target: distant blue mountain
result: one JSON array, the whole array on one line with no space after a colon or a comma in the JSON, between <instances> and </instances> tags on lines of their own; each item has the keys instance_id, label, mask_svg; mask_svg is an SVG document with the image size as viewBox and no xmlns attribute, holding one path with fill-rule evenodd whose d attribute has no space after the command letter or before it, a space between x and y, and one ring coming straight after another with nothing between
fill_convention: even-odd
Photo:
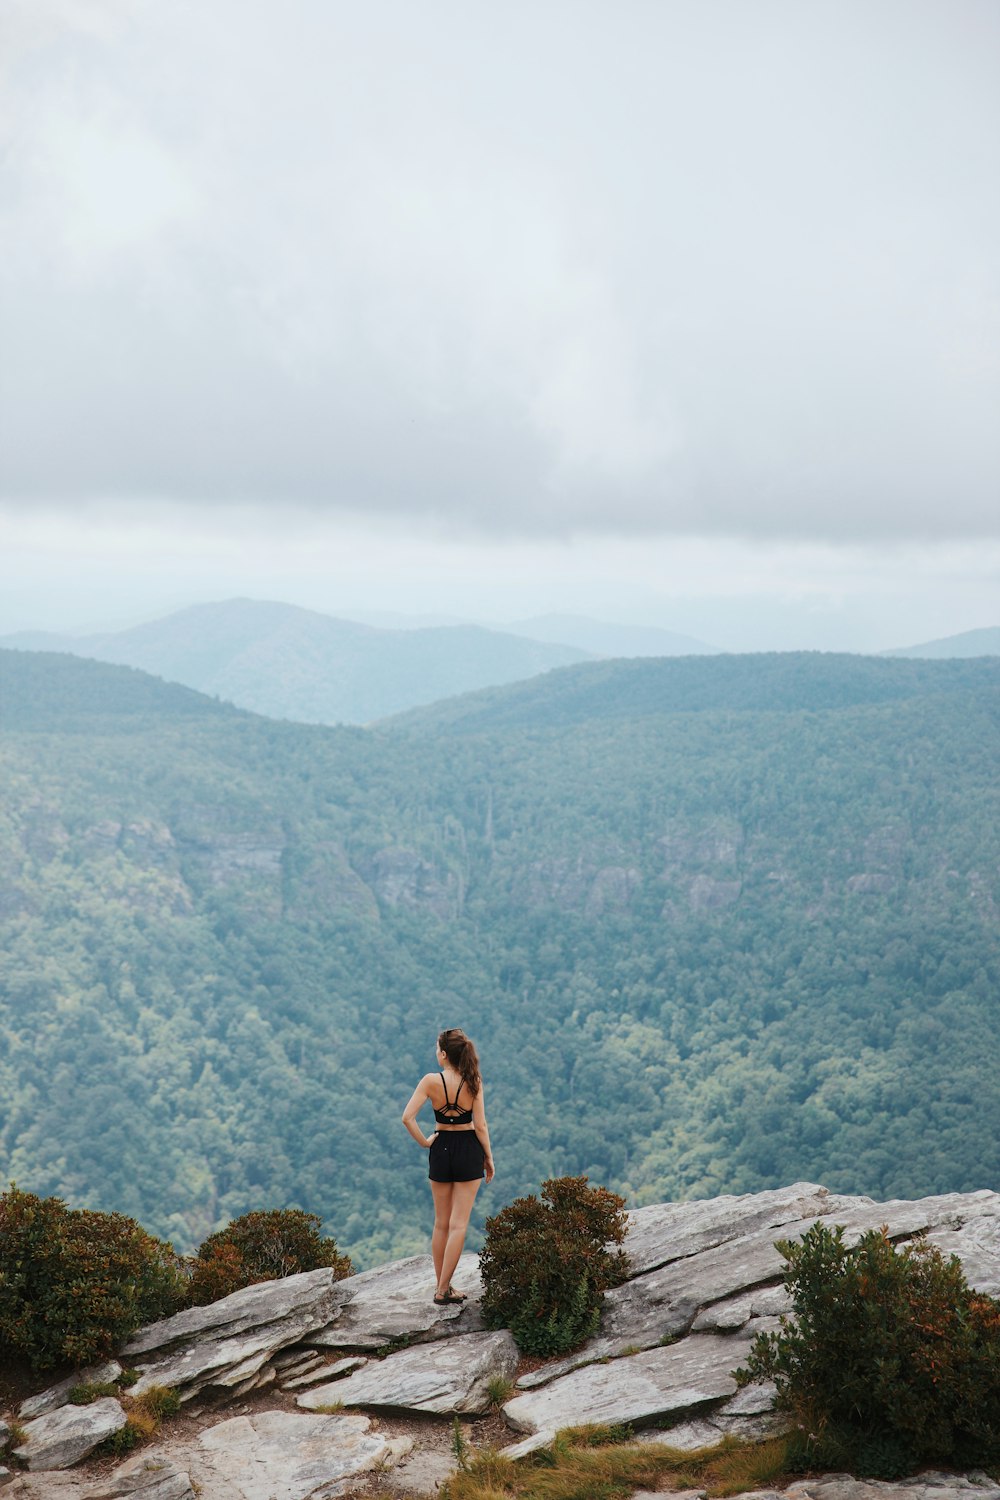
<instances>
[{"instance_id":1,"label":"distant blue mountain","mask_svg":"<svg viewBox=\"0 0 1000 1500\"><path fill-rule=\"evenodd\" d=\"M556 667L585 661L589 653L571 645L537 641L472 625L406 630L384 630L281 603L239 599L190 607L158 620L120 631L80 637L27 632L0 639L0 647L65 653L134 667L267 716L314 723L365 723L464 692L520 681Z\"/></svg>"},{"instance_id":2,"label":"distant blue mountain","mask_svg":"<svg viewBox=\"0 0 1000 1500\"><path fill-rule=\"evenodd\" d=\"M882 651L880 655L892 657L943 659L948 658L968 658L1000 654L1000 627L995 626L976 629L916 645Z\"/></svg>"}]
</instances>

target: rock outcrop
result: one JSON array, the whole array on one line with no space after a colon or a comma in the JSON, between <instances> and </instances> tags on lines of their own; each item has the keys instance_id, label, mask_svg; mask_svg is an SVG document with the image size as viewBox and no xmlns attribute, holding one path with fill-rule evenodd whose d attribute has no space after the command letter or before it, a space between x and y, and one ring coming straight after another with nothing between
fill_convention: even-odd
<instances>
[{"instance_id":1,"label":"rock outcrop","mask_svg":"<svg viewBox=\"0 0 1000 1500\"><path fill-rule=\"evenodd\" d=\"M606 1294L599 1333L571 1355L522 1378L504 1410L511 1425L544 1438L569 1421L563 1413L572 1409L575 1421L628 1421L639 1427L665 1428L693 1413L698 1416L701 1441L713 1441L726 1432L763 1432L770 1423L763 1411L754 1422L746 1403L761 1399L750 1390L737 1397L731 1373L744 1360L754 1333L775 1327L787 1304L782 1282L783 1263L774 1241L799 1237L819 1218L845 1227L848 1244L883 1224L896 1242L922 1232L945 1253L958 1254L971 1285L993 1296L1000 1292L1000 1193L986 1192L884 1202L837 1195L810 1183L773 1192L643 1208L632 1212L626 1246L634 1272L628 1281ZM538 1445L514 1444L517 1453Z\"/></svg>"},{"instance_id":2,"label":"rock outcrop","mask_svg":"<svg viewBox=\"0 0 1000 1500\"><path fill-rule=\"evenodd\" d=\"M25 1437L15 1450L15 1456L26 1464L29 1470L59 1470L68 1468L81 1460L97 1446L125 1426L127 1417L120 1403L114 1397L105 1397L85 1406L63 1405L23 1424Z\"/></svg>"},{"instance_id":3,"label":"rock outcrop","mask_svg":"<svg viewBox=\"0 0 1000 1500\"><path fill-rule=\"evenodd\" d=\"M517 1370L517 1354L509 1333L482 1330L477 1259L465 1255L455 1281L470 1297L465 1305L434 1306L430 1257L414 1257L337 1282L328 1269L263 1284L139 1330L120 1357L141 1372L137 1393L155 1383L176 1386L184 1402L201 1392L268 1392L275 1410L244 1410L207 1423L194 1438L165 1440L155 1452L141 1454L95 1485L54 1471L74 1462L126 1419L113 1397L82 1408L66 1405L73 1383L116 1377L101 1369L83 1372L25 1403L19 1416L29 1434L20 1451L34 1471L12 1479L6 1492L23 1500L119 1500L186 1500L195 1493L207 1500L305 1500L339 1494L354 1475L393 1464L403 1450L363 1413L475 1416L486 1411ZM732 1371L744 1361L755 1332L774 1327L787 1304L776 1240L797 1238L818 1219L844 1226L848 1242L883 1224L896 1242L919 1234L961 1261L971 1286L1000 1296L1000 1194L988 1191L888 1202L838 1195L810 1183L770 1192L640 1208L629 1215L630 1279L606 1295L599 1331L580 1350L522 1376L503 1409L514 1440L504 1451L515 1459L548 1444L559 1427L590 1422L630 1422L640 1437L689 1449L717 1442L726 1432L755 1438L775 1429L771 1387L754 1385L738 1392ZM997 1488L949 1476L949 1483L882 1487L832 1476L800 1486L791 1500L906 1500L1000 1500ZM412 1474L440 1472L449 1450L449 1430L443 1427L439 1448L412 1456Z\"/></svg>"},{"instance_id":4,"label":"rock outcrop","mask_svg":"<svg viewBox=\"0 0 1000 1500\"><path fill-rule=\"evenodd\" d=\"M122 1356L141 1373L132 1393L137 1395L154 1385L175 1387L186 1401L206 1387L224 1387L240 1392L250 1389L275 1353L323 1329L336 1314L340 1295L331 1267L251 1286L207 1306L187 1310L140 1330L126 1345Z\"/></svg>"},{"instance_id":5,"label":"rock outcrop","mask_svg":"<svg viewBox=\"0 0 1000 1500\"><path fill-rule=\"evenodd\" d=\"M298 1397L298 1406L314 1411L333 1401L354 1407L400 1409L440 1415L483 1414L490 1408L490 1381L511 1379L520 1359L512 1336L505 1331L463 1334L429 1346L421 1345L389 1355L384 1360L366 1362L364 1367L330 1384L318 1386Z\"/></svg>"}]
</instances>

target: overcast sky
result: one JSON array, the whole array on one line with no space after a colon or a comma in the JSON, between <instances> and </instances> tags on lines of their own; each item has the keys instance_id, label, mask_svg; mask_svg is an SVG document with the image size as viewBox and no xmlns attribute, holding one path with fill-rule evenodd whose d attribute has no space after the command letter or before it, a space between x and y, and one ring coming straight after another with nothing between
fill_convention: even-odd
<instances>
[{"instance_id":1,"label":"overcast sky","mask_svg":"<svg viewBox=\"0 0 1000 1500\"><path fill-rule=\"evenodd\" d=\"M995 0L449 0L284 0L1 0L0 251L0 628L108 624L231 593L287 599L336 612L398 608L496 619L562 609L687 629L724 645L881 647L1000 621L1000 7Z\"/></svg>"}]
</instances>

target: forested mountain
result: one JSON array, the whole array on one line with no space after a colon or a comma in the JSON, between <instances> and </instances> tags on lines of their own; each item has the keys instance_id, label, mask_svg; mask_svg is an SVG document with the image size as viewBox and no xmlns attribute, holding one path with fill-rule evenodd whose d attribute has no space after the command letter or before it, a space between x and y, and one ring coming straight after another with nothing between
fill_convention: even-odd
<instances>
[{"instance_id":1,"label":"forested mountain","mask_svg":"<svg viewBox=\"0 0 1000 1500\"><path fill-rule=\"evenodd\" d=\"M76 638L31 633L0 640L0 647L58 652L132 666L268 716L312 723L364 723L454 694L493 684L510 683L586 657L587 653L569 645L546 643L471 625L407 630L384 630L281 603L240 599L186 608L167 617L121 631Z\"/></svg>"},{"instance_id":2,"label":"forested mountain","mask_svg":"<svg viewBox=\"0 0 1000 1500\"><path fill-rule=\"evenodd\" d=\"M884 656L900 658L922 658L941 659L978 657L988 655L1000 656L1000 625L973 630L912 646L883 651Z\"/></svg>"},{"instance_id":3,"label":"forested mountain","mask_svg":"<svg viewBox=\"0 0 1000 1500\"><path fill-rule=\"evenodd\" d=\"M481 1045L499 1176L479 1197L478 1219L549 1175L581 1170L637 1201L760 1189L807 1177L841 1191L910 1196L1000 1183L1000 1033L998 1007L1000 662L905 662L805 655L590 664L379 730L310 727L256 718L125 670L72 659L0 651L0 1005L0 1170L27 1188L130 1213L186 1249L226 1217L253 1207L295 1204L317 1212L360 1264L427 1247L426 1159L398 1123L415 1078L431 1067L439 1027L461 1023Z\"/></svg>"},{"instance_id":4,"label":"forested mountain","mask_svg":"<svg viewBox=\"0 0 1000 1500\"><path fill-rule=\"evenodd\" d=\"M846 654L802 652L714 656L709 660L689 658L590 663L553 672L540 682L529 681L471 693L398 716L395 726L423 734L449 729L469 733L506 728L566 727L594 720L630 719L683 712L829 710L896 701L914 696L996 684L1000 663L976 661L948 663L919 661L895 662Z\"/></svg>"}]
</instances>

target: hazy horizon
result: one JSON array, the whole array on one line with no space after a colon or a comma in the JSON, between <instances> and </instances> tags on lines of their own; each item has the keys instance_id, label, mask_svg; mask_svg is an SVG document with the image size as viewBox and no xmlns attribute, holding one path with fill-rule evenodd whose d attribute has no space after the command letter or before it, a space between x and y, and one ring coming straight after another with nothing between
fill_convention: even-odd
<instances>
[{"instance_id":1,"label":"hazy horizon","mask_svg":"<svg viewBox=\"0 0 1000 1500\"><path fill-rule=\"evenodd\" d=\"M716 640L654 621L589 615L577 610L541 611L532 616L496 618L475 614L457 614L355 609L338 611L283 600L236 595L211 599L192 599L171 607L148 610L57 627L28 625L0 631L0 646L15 635L43 632L74 639L114 633L157 622L186 609L237 602L257 604L288 604L320 614L385 630L412 630L467 625L500 632L515 631L529 636L531 620L564 619L628 630L660 630L687 637L720 652L738 653L759 650L847 650L871 655L967 633L963 631L950 631L941 636L923 635L874 647L803 644L756 644L742 640ZM996 621L984 621L982 625L968 629L996 628ZM554 635L540 633L538 639L557 639Z\"/></svg>"}]
</instances>

